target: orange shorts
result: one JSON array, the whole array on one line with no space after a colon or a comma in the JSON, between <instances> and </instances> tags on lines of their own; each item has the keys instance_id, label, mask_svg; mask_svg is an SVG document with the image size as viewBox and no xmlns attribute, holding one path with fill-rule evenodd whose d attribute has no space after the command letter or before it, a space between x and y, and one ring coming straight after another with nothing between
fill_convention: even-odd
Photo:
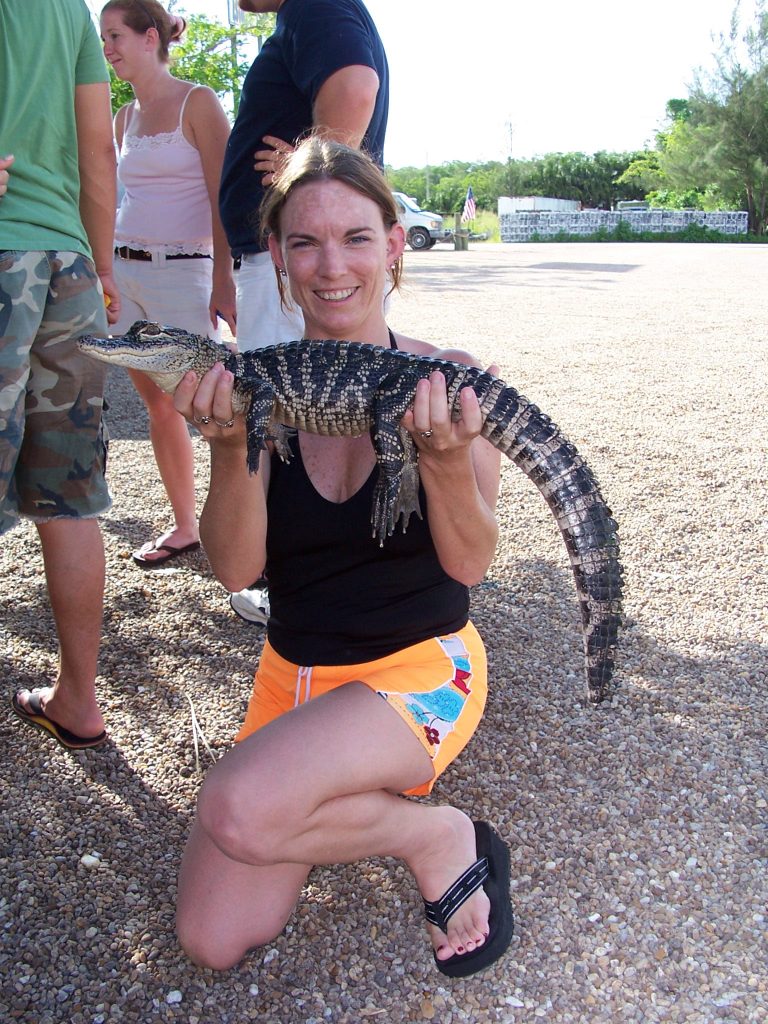
<instances>
[{"instance_id":1,"label":"orange shorts","mask_svg":"<svg viewBox=\"0 0 768 1024\"><path fill-rule=\"evenodd\" d=\"M257 672L245 720L236 738L240 741L294 707L352 681L362 682L387 701L413 731L433 761L435 775L430 782L407 792L411 795L422 795L430 792L437 778L458 755L475 732L483 713L487 692L487 662L483 642L472 624L468 623L463 629L451 634L426 640L385 657L367 663L339 666L298 666L285 660L266 642Z\"/></svg>"}]
</instances>

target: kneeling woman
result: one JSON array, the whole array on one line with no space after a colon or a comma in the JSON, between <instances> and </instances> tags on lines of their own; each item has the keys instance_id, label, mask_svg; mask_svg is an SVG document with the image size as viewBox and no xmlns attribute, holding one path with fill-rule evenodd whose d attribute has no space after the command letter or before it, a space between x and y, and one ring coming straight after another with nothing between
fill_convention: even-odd
<instances>
[{"instance_id":1,"label":"kneeling woman","mask_svg":"<svg viewBox=\"0 0 768 1024\"><path fill-rule=\"evenodd\" d=\"M176 389L175 406L211 440L211 485L201 521L202 539L215 572L230 592L239 590L267 569L272 607L268 635L239 742L206 777L181 869L177 926L182 945L196 962L219 970L232 966L251 948L275 939L291 914L312 867L388 855L405 860L425 901L437 966L452 977L473 973L500 957L512 938L508 849L491 827L450 806L429 806L400 796L429 793L437 777L465 746L480 721L486 696L486 659L481 639L468 619L468 587L482 579L494 554L498 531L494 511L499 486L499 454L479 436L482 416L471 388L461 393L461 420L451 421L444 378L438 371L419 383L414 406L401 422L418 447L423 520L413 516L404 534L398 529L381 548L370 532L371 499L378 471L370 436L325 437L299 431L292 441L293 459L286 465L271 451L262 454L259 475L247 474L243 417L232 415L232 376L219 364L199 380L190 372ZM307 338L355 341L477 364L466 354L391 333L384 319L382 298L400 279L404 238L388 185L373 163L357 151L313 137L298 147L261 209L275 268L304 314Z\"/></svg>"}]
</instances>

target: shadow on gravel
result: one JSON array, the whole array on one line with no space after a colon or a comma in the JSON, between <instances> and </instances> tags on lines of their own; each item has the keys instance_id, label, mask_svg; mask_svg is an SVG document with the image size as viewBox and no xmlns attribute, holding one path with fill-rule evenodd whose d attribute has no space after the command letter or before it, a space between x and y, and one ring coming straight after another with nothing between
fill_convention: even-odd
<instances>
[{"instance_id":1,"label":"shadow on gravel","mask_svg":"<svg viewBox=\"0 0 768 1024\"><path fill-rule=\"evenodd\" d=\"M407 291L410 278L420 289L422 285L431 293L443 292L449 294L459 288L463 293L472 292L483 293L485 303L494 290L507 286L556 287L571 288L575 285L582 290L617 283L612 274L622 274L637 269L643 265L583 263L546 263L520 266L487 264L481 267L457 263L454 267L430 266L426 263L409 262L403 288Z\"/></svg>"},{"instance_id":2,"label":"shadow on gravel","mask_svg":"<svg viewBox=\"0 0 768 1024\"><path fill-rule=\"evenodd\" d=\"M520 728L537 713L530 708L541 701L583 709L597 729L612 710L608 702L594 706L587 701L581 626L570 570L545 561L521 561L514 564L515 583L509 586L491 577L472 590L471 618L486 642L489 665L489 698L480 732L490 729L502 741L512 728ZM713 742L733 739L733 756L738 759L740 746L761 743L762 722L753 703L762 679L768 677L768 647L757 642L725 643L715 656L701 657L686 655L644 630L626 612L616 669L616 702L623 707L635 707L644 714L668 716L677 734L676 742L684 744L687 731L696 728L699 739L710 736ZM514 724L505 717L512 703L519 718Z\"/></svg>"},{"instance_id":3,"label":"shadow on gravel","mask_svg":"<svg viewBox=\"0 0 768 1024\"><path fill-rule=\"evenodd\" d=\"M111 440L148 440L148 416L143 402L135 389L127 372L121 368L109 367L105 387L105 397L107 405L105 416Z\"/></svg>"},{"instance_id":4,"label":"shadow on gravel","mask_svg":"<svg viewBox=\"0 0 768 1024\"><path fill-rule=\"evenodd\" d=\"M603 273L625 273L639 268L641 264L611 264L567 262L545 262L529 265L528 270L549 270Z\"/></svg>"},{"instance_id":5,"label":"shadow on gravel","mask_svg":"<svg viewBox=\"0 0 768 1024\"><path fill-rule=\"evenodd\" d=\"M17 722L0 724L0 743L14 751L14 771L8 773L0 802L0 846L17 867L12 886L4 886L2 911L9 927L0 943L0 959L6 962L5 1021L71 1020L84 999L92 1006L118 999L137 963L153 960L159 950L176 949L174 926L175 890L179 859L192 816L175 809L146 783L139 772L112 743L98 751L67 753ZM163 853L158 857L156 843L144 840L149 835L163 835ZM41 776L56 773L55 801L51 799L51 780ZM84 855L95 858L89 864L82 861ZM45 1007L56 1007L51 1016Z\"/></svg>"}]
</instances>

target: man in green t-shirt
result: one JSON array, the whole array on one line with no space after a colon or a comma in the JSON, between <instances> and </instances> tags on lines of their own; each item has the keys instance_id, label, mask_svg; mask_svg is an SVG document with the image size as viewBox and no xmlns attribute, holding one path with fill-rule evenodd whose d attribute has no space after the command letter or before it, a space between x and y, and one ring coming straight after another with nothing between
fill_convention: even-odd
<instances>
[{"instance_id":1,"label":"man in green t-shirt","mask_svg":"<svg viewBox=\"0 0 768 1024\"><path fill-rule=\"evenodd\" d=\"M54 684L13 694L12 709L27 723L44 729L66 747L76 749L101 745L106 739L103 717L96 700L95 683L103 607L104 549L97 517L111 504L104 476L106 443L102 422L104 372L76 349L76 338L87 333L104 333L119 311L120 300L111 275L116 186L108 75L97 34L84 0L2 0L0 7L0 96L0 154L8 154L0 163L0 192L0 535L24 517L35 523L42 545L49 595L59 640L59 669Z\"/></svg>"}]
</instances>

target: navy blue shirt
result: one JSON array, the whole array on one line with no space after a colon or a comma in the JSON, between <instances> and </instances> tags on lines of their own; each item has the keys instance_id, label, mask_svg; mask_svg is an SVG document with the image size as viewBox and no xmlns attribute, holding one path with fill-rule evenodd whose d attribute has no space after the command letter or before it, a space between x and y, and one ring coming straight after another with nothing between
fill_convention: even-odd
<instances>
[{"instance_id":1,"label":"navy blue shirt","mask_svg":"<svg viewBox=\"0 0 768 1024\"><path fill-rule=\"evenodd\" d=\"M258 211L264 190L261 182L262 172L254 171L254 152L262 146L263 137L268 134L294 144L312 126L314 101L323 84L331 75L345 67L359 65L371 67L379 77L379 88L372 117L361 147L383 166L383 148L388 112L388 69L384 48L373 21L361 0L285 0L277 13L275 33L267 39L245 78L237 117L228 143L223 166L220 194L221 218L234 256L263 250L259 235Z\"/></svg>"}]
</instances>

